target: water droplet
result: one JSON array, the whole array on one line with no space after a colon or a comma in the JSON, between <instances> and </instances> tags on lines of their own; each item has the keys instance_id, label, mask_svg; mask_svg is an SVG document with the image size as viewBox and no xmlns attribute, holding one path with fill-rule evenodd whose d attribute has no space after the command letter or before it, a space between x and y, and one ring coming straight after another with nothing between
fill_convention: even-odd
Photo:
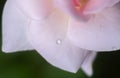
<instances>
[{"instance_id":1,"label":"water droplet","mask_svg":"<svg viewBox=\"0 0 120 78\"><path fill-rule=\"evenodd\" d=\"M58 44L58 45L62 43L62 40L58 39L57 41L56 39L56 44Z\"/></svg>"}]
</instances>

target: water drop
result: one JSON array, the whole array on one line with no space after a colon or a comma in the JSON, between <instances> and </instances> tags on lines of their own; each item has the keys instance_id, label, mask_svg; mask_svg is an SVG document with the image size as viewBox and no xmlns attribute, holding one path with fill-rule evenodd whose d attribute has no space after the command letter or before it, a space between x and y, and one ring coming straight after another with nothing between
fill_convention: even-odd
<instances>
[{"instance_id":1,"label":"water drop","mask_svg":"<svg viewBox=\"0 0 120 78\"><path fill-rule=\"evenodd\" d=\"M56 39L56 44L58 44L58 45L62 43L62 40L58 39L57 41Z\"/></svg>"}]
</instances>

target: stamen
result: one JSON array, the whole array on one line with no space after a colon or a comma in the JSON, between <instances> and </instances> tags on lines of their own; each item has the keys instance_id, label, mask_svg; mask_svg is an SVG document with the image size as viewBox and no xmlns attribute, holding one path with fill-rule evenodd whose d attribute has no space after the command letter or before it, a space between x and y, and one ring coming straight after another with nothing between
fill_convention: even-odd
<instances>
[{"instance_id":1,"label":"stamen","mask_svg":"<svg viewBox=\"0 0 120 78\"><path fill-rule=\"evenodd\" d=\"M88 1L89 0L73 0L76 10L80 11L83 7L84 8Z\"/></svg>"}]
</instances>

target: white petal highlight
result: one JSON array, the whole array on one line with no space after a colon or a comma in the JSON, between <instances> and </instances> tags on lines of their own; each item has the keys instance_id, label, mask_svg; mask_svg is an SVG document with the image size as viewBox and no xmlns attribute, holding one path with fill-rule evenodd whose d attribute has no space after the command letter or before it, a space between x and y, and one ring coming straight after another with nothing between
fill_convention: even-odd
<instances>
[{"instance_id":1,"label":"white petal highlight","mask_svg":"<svg viewBox=\"0 0 120 78\"><path fill-rule=\"evenodd\" d=\"M70 22L70 26L68 35L70 39L75 45L85 49L99 51L107 51L116 50L120 49L120 6L119 4L111 8L105 10L100 13L97 14L92 16L90 20L88 22L84 22L72 20Z\"/></svg>"},{"instance_id":2,"label":"white petal highlight","mask_svg":"<svg viewBox=\"0 0 120 78\"><path fill-rule=\"evenodd\" d=\"M2 40L2 50L5 52L11 52L25 50L29 50L33 49L31 45L29 43L26 37L26 27L29 23L29 22L28 18L21 13L14 4L15 4L12 0L8 0L6 3L3 14L3 22L2 20L3 24L2 31L2 37L3 35Z\"/></svg>"},{"instance_id":3,"label":"white petal highlight","mask_svg":"<svg viewBox=\"0 0 120 78\"><path fill-rule=\"evenodd\" d=\"M60 12L60 11L57 10L55 11L45 20L41 21L37 21L33 20L31 23L30 28L28 31L28 36L30 40L31 43L36 50L51 64L54 65L54 66L67 71L71 72L75 72L79 69L81 64L89 52L89 51L84 50L77 47L72 44L69 40L69 39L66 38L67 28L68 27L67 23L68 19L65 15Z\"/></svg>"},{"instance_id":4,"label":"white petal highlight","mask_svg":"<svg viewBox=\"0 0 120 78\"><path fill-rule=\"evenodd\" d=\"M52 0L23 0L25 1L17 0L13 0L16 4L17 5L18 5L21 10L22 12L23 10L23 14L24 13L29 17L36 20L40 20L46 18L48 16L50 15L48 14L52 14L51 13L54 8Z\"/></svg>"},{"instance_id":5,"label":"white petal highlight","mask_svg":"<svg viewBox=\"0 0 120 78\"><path fill-rule=\"evenodd\" d=\"M99 12L104 10L105 9L109 7L111 7L120 1L120 0L89 0L89 1L86 7L85 6L84 14L95 14Z\"/></svg>"},{"instance_id":6,"label":"white petal highlight","mask_svg":"<svg viewBox=\"0 0 120 78\"><path fill-rule=\"evenodd\" d=\"M95 59L97 53L96 52L93 52L89 53L89 54L84 61L82 65L83 66L81 66L84 71L88 76L92 76L93 72L93 63Z\"/></svg>"}]
</instances>

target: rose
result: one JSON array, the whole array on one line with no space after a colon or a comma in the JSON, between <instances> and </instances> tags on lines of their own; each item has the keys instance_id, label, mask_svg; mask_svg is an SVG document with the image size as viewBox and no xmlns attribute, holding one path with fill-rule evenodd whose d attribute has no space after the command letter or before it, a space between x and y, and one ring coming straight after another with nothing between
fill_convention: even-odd
<instances>
[{"instance_id":1,"label":"rose","mask_svg":"<svg viewBox=\"0 0 120 78\"><path fill-rule=\"evenodd\" d=\"M34 0L28 1L30 0L24 0L24 3L19 0L8 0L6 3L3 14L3 43L2 50L5 52L12 52L26 50L30 50L34 49L38 51L49 63L57 67L67 71L73 72L77 72L77 70L81 67L88 75L92 75L92 63L94 60L97 51L107 51L116 50L120 48L119 25L119 18L120 20L119 12L120 14L119 7L119 0Z\"/></svg>"}]
</instances>

